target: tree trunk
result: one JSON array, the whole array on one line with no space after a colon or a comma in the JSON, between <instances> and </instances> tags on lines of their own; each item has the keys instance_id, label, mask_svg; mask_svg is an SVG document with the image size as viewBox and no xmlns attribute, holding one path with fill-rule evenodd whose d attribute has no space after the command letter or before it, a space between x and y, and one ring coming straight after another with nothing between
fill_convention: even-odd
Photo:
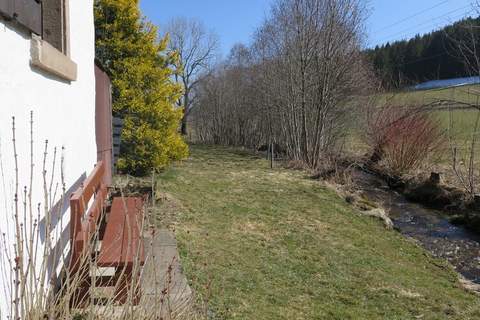
<instances>
[{"instance_id":1,"label":"tree trunk","mask_svg":"<svg viewBox=\"0 0 480 320\"><path fill-rule=\"evenodd\" d=\"M186 89L183 95L184 108L183 113L183 117L181 121L181 135L186 137L187 133L187 118L190 111L190 98L189 100L190 91L187 87L187 81L184 81L184 86L185 84Z\"/></svg>"},{"instance_id":2,"label":"tree trunk","mask_svg":"<svg viewBox=\"0 0 480 320\"><path fill-rule=\"evenodd\" d=\"M187 114L184 114L184 115L181 121L181 135L186 136L187 134Z\"/></svg>"}]
</instances>

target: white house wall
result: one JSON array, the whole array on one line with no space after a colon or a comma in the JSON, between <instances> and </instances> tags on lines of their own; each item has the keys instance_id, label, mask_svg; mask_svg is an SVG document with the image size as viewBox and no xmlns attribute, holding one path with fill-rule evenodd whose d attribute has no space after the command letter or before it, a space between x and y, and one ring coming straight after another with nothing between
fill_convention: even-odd
<instances>
[{"instance_id":1,"label":"white house wall","mask_svg":"<svg viewBox=\"0 0 480 320\"><path fill-rule=\"evenodd\" d=\"M1 159L0 188L0 234L6 234L7 248L0 243L1 260L0 265L0 303L1 317L6 318L11 306L8 298L11 294L10 282L11 270L6 260L5 250L12 252L14 228L13 219L13 202L15 191L15 170L12 137L12 116L15 116L19 177L19 190L23 195L23 188L29 186L30 168L30 111L33 111L34 148L33 201L35 213L38 202L43 212L44 203L42 165L45 140L48 140L47 176L49 188L52 171L53 149L57 146L57 160L52 190L56 190L56 198L52 203L58 200L62 192L60 176L60 158L64 147L64 173L67 190L92 170L96 160L95 125L94 35L93 0L71 0L69 5L70 15L70 38L71 58L78 66L78 80L70 83L30 66L30 35L22 29L0 19L0 155ZM69 221L68 210L61 224L57 222L53 234L60 234Z\"/></svg>"}]
</instances>

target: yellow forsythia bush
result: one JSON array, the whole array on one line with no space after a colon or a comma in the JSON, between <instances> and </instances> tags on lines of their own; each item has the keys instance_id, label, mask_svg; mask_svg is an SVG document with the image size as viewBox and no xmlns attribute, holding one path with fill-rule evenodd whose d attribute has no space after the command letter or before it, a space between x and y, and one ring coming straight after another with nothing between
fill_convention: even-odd
<instances>
[{"instance_id":1,"label":"yellow forsythia bush","mask_svg":"<svg viewBox=\"0 0 480 320\"><path fill-rule=\"evenodd\" d=\"M176 53L167 52L168 38L158 39L157 27L146 21L141 14L136 0L95 0L96 48L96 56L106 69L112 81L113 113L125 120L122 136L121 153L118 165L120 171L136 175L146 175L154 169L159 169L169 164L170 161L185 158L188 154L188 148L178 132L178 128L182 115L182 110L174 107L182 92L182 87L173 81L174 66L178 63Z\"/></svg>"}]
</instances>

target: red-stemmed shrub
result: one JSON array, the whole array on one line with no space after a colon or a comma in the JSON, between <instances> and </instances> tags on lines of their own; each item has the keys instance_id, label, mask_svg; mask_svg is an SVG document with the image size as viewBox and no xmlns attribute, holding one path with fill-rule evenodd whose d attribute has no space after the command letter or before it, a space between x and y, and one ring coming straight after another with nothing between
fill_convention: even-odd
<instances>
[{"instance_id":1,"label":"red-stemmed shrub","mask_svg":"<svg viewBox=\"0 0 480 320\"><path fill-rule=\"evenodd\" d=\"M423 164L427 158L434 156L440 151L445 139L444 133L437 120L435 120L429 110L424 109L417 107L404 107L386 106L388 107L379 108L372 112L368 118L366 134L367 142L372 149L370 162L381 166L391 174L396 175L401 175L409 173L413 170L417 169Z\"/></svg>"}]
</instances>

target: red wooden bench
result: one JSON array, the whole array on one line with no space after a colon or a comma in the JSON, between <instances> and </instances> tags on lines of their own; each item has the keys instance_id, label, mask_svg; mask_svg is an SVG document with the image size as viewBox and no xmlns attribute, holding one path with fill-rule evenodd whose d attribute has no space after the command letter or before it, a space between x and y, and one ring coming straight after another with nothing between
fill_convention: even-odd
<instances>
[{"instance_id":1,"label":"red wooden bench","mask_svg":"<svg viewBox=\"0 0 480 320\"><path fill-rule=\"evenodd\" d=\"M144 249L143 242L141 238L141 228L143 216L143 199L130 197L124 198L113 198L111 210L108 219L102 241L102 245L96 263L99 268L115 268L115 275L109 283L114 286L117 282L116 300L121 303L127 302L129 288L134 289L133 297L134 305L139 302L140 295L138 279L140 268L145 263Z\"/></svg>"},{"instance_id":2,"label":"red wooden bench","mask_svg":"<svg viewBox=\"0 0 480 320\"><path fill-rule=\"evenodd\" d=\"M76 290L71 303L74 307L83 307L90 301L89 289L92 284L99 287L115 287L114 298L118 303L127 303L129 290L133 287L133 303L138 304L140 296L140 288L138 282L141 267L145 263L144 247L141 235L141 229L143 218L143 198L114 197L111 207L107 206L108 188L103 182L106 165L100 161L84 183L72 196L70 200L71 216L71 254L70 267L71 277L75 282ZM95 277L95 284L89 271L93 264L98 268L115 268L113 275ZM101 243L100 251L96 252L96 243ZM93 203L88 207L93 196Z\"/></svg>"}]
</instances>

